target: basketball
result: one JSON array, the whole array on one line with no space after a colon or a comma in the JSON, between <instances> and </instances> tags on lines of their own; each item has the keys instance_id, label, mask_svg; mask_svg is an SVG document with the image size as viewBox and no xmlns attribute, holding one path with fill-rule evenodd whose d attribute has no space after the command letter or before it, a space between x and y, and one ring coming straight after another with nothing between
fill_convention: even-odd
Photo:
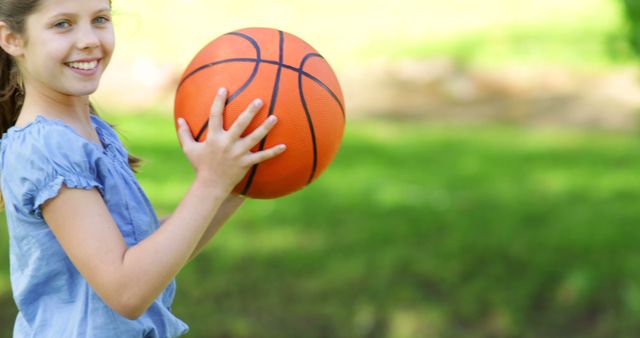
<instances>
[{"instance_id":1,"label":"basketball","mask_svg":"<svg viewBox=\"0 0 640 338\"><path fill-rule=\"evenodd\" d=\"M291 34L271 28L247 28L225 34L212 41L196 54L182 75L175 97L174 115L177 128L177 118L185 118L195 139L202 142L206 137L211 105L220 86L228 89L228 97L223 116L225 131L255 98L263 99L264 105L243 135L249 134L269 116L275 114L278 118L278 123L270 132L252 151L257 151L281 144L286 144L287 148L285 152L276 157L253 166L239 184L235 187L234 192L251 198L264 199L281 197L299 190L315 181L327 168L334 158L340 146L345 126L344 98L337 77L329 64L316 50L303 40Z\"/></svg>"}]
</instances>

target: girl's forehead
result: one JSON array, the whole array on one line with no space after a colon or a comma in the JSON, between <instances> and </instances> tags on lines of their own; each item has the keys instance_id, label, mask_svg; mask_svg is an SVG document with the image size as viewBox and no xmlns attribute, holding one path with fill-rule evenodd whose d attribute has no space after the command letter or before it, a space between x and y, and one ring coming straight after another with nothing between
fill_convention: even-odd
<instances>
[{"instance_id":1,"label":"girl's forehead","mask_svg":"<svg viewBox=\"0 0 640 338\"><path fill-rule=\"evenodd\" d=\"M36 13L47 15L55 15L59 13L82 13L87 11L92 12L111 8L110 0L41 0L36 10Z\"/></svg>"}]
</instances>

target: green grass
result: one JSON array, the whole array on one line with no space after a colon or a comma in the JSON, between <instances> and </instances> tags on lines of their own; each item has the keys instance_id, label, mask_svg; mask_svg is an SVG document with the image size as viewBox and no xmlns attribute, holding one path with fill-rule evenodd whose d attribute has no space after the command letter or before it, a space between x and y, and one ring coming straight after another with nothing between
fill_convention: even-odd
<instances>
[{"instance_id":1,"label":"green grass","mask_svg":"<svg viewBox=\"0 0 640 338\"><path fill-rule=\"evenodd\" d=\"M386 120L350 121L340 153L328 171L313 185L293 195L277 200L249 201L202 254L179 274L175 312L191 326L191 337L544 337L634 337L640 329L640 262L638 201L640 197L640 142L638 135L525 128L509 126L462 127ZM148 161L138 178L161 213L169 212L177 203L193 175L178 149L171 120L158 114L111 118L127 136L131 150ZM7 289L6 233L3 227L0 255L0 336L9 336L14 311Z\"/></svg>"}]
</instances>

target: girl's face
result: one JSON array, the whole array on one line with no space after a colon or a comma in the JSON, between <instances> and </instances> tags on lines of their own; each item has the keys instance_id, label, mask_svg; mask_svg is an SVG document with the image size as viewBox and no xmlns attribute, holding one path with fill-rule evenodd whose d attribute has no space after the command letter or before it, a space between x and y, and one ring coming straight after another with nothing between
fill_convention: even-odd
<instances>
[{"instance_id":1,"label":"girl's face","mask_svg":"<svg viewBox=\"0 0 640 338\"><path fill-rule=\"evenodd\" d=\"M23 43L22 54L17 58L28 94L30 88L50 94L52 90L63 95L76 96L86 96L96 91L101 77L109 62L114 48L114 32L111 20L110 0L42 0L39 8L27 18Z\"/></svg>"}]
</instances>

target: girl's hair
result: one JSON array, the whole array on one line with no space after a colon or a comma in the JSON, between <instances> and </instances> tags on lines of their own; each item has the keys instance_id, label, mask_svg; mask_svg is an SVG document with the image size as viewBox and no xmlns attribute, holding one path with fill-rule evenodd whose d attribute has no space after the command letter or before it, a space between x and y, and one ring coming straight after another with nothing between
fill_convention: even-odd
<instances>
[{"instance_id":1,"label":"girl's hair","mask_svg":"<svg viewBox=\"0 0 640 338\"><path fill-rule=\"evenodd\" d=\"M0 47L0 136L6 132L10 127L14 126L16 122L23 104L25 93L21 80L19 70L13 58ZM0 0L0 20L6 23L10 30L18 34L25 34L25 19L37 9L42 0ZM130 155L128 161L132 170L136 171L141 166L141 159ZM90 105L91 114L97 115L96 111L92 105Z\"/></svg>"},{"instance_id":2,"label":"girl's hair","mask_svg":"<svg viewBox=\"0 0 640 338\"><path fill-rule=\"evenodd\" d=\"M8 129L15 124L23 103L24 95L24 91L21 84L20 75L16 65L12 57L2 49L0 47L0 133L4 133ZM27 16L37 9L40 0L0 0L0 21L5 22L12 31L18 34L23 34L25 30L25 23Z\"/></svg>"}]
</instances>

